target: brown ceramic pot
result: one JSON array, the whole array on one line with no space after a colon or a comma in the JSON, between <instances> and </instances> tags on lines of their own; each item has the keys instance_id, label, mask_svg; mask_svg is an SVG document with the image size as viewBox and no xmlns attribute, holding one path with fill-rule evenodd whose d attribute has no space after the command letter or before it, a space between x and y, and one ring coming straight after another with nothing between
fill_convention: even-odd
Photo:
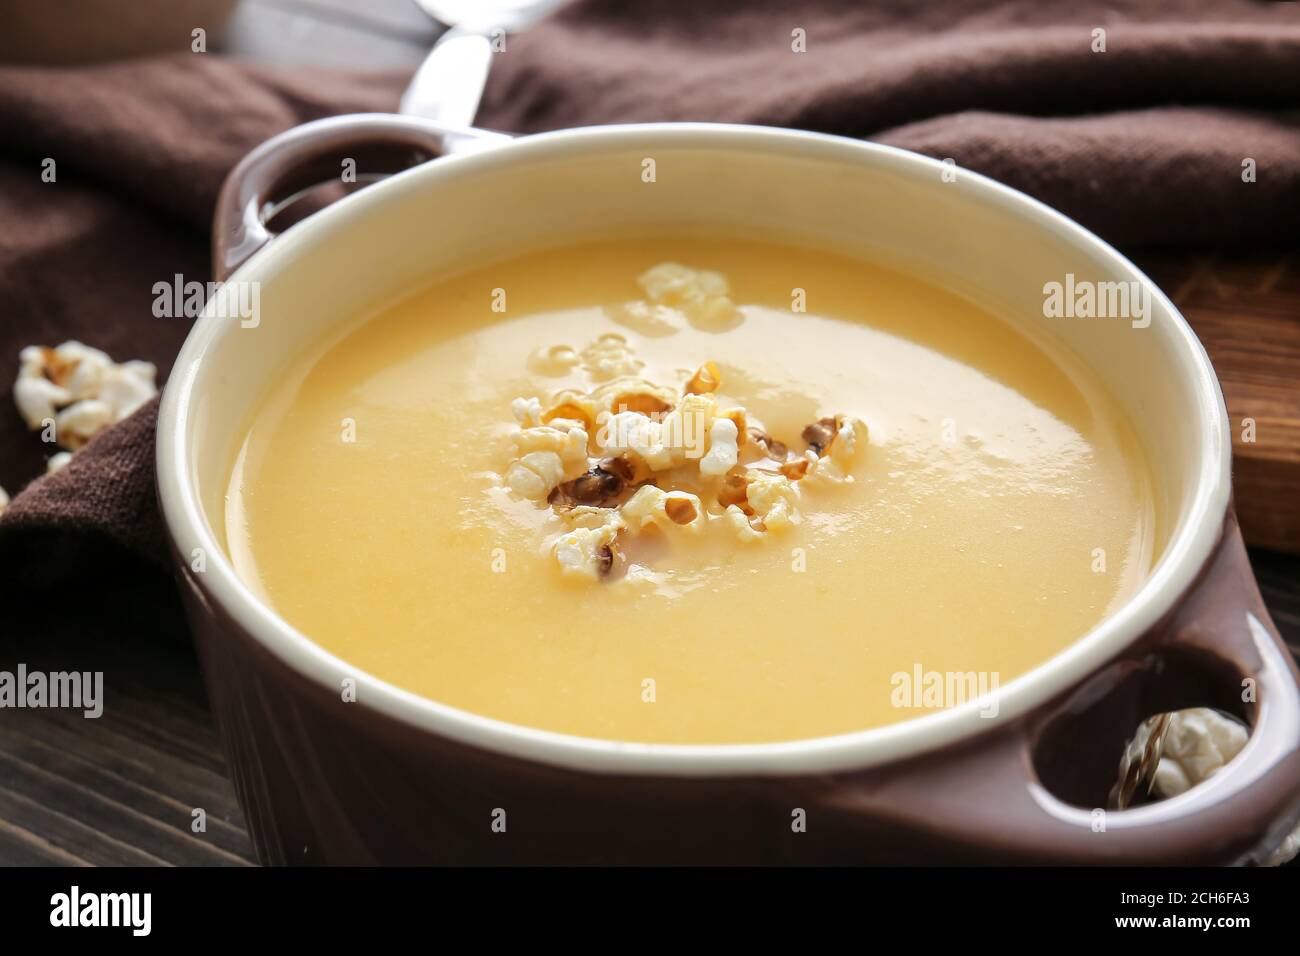
<instances>
[{"instance_id":1,"label":"brown ceramic pot","mask_svg":"<svg viewBox=\"0 0 1300 956\"><path fill-rule=\"evenodd\" d=\"M319 120L261 146L233 172L222 195L214 236L216 272L229 282L194 327L167 386L159 421L158 486L207 683L258 855L266 863L709 862L977 862L1127 864L1249 863L1267 858L1300 816L1300 702L1296 669L1260 601L1230 504L1230 436L1222 398L1206 353L1171 303L1117 252L1063 216L995 182L910 153L856 141L786 130L692 124L603 127L516 139L379 115ZM630 744L578 738L506 724L423 699L354 669L295 631L236 577L222 546L224 497L231 461L259 398L283 364L338 325L430 276L549 243L667 228L777 237L847 250L926 273L1005 314L1041 323L1093 367L1131 417L1150 460L1163 522L1155 567L1140 591L1065 651L983 699L883 728L808 741L714 746ZM1252 727L1248 746L1217 775L1182 796L1124 811L1103 811L1125 739L1151 713L1199 704L1234 712ZM1147 322L1043 320L1043 282L1067 274L1096 281L1140 281L1153 295ZM411 167L271 237L265 219L283 198L338 174L349 157L364 174ZM256 286L257 315L237 314L230 303ZM356 701L344 701L343 681L355 681Z\"/></svg>"}]
</instances>

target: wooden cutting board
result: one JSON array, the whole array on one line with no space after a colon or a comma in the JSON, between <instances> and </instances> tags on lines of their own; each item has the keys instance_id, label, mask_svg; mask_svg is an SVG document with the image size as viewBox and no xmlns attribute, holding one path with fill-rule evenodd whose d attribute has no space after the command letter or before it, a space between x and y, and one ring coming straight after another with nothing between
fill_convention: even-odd
<instances>
[{"instance_id":1,"label":"wooden cutting board","mask_svg":"<svg viewBox=\"0 0 1300 956\"><path fill-rule=\"evenodd\" d=\"M1300 553L1300 246L1196 255L1179 254L1138 256L1138 264L1173 299L1205 345L1224 390L1233 436L1235 503L1245 537L1251 546ZM1253 441L1248 428L1248 419L1254 422Z\"/></svg>"}]
</instances>

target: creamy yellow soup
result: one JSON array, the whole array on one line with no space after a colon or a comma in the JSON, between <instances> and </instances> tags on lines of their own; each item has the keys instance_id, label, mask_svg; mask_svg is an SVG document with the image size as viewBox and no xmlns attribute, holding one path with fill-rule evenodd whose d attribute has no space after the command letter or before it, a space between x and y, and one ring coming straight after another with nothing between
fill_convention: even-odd
<instances>
[{"instance_id":1,"label":"creamy yellow soup","mask_svg":"<svg viewBox=\"0 0 1300 956\"><path fill-rule=\"evenodd\" d=\"M1150 568L1156 527L1147 467L1130 425L1090 371L1031 327L1021 330L938 286L854 259L754 242L642 239L545 250L443 281L377 313L285 370L256 413L232 468L225 531L235 568L291 625L359 669L442 703L531 727L605 739L681 743L761 742L830 735L899 722L991 692L1076 641L1137 588ZM664 437L689 406L704 416L675 446Z\"/></svg>"}]
</instances>

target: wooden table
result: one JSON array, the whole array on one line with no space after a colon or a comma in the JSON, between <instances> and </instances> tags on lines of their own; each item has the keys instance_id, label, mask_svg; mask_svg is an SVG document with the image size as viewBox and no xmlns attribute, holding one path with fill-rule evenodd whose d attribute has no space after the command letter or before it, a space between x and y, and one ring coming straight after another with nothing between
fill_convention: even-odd
<instances>
[{"instance_id":1,"label":"wooden table","mask_svg":"<svg viewBox=\"0 0 1300 956\"><path fill-rule=\"evenodd\" d=\"M9 711L0 723L0 864L149 865L248 865L255 859L231 785L190 645L172 607L157 639L120 645L79 641L75 625L54 636L35 627L13 653L33 670L104 670L109 698L98 721L59 710ZM1260 443L1272 441L1296 416L1297 389L1257 354L1236 344L1264 335L1276 349L1300 349L1300 287L1291 270L1291 250L1275 250L1261 254L1146 256L1140 263L1174 296L1205 340L1223 378L1233 421L1264 408L1279 412L1261 424ZM436 39L437 27L405 0L353 4L346 0L244 0L227 34L225 50L267 60L361 67L414 67ZM1294 652L1300 657L1300 558L1253 548L1252 561L1271 613ZM1269 525L1269 511L1250 502L1248 528L1259 541L1275 541L1283 530ZM1278 490L1237 485L1238 502ZM206 833L190 831L195 808L206 811ZM1262 448L1237 445L1237 456L1257 454Z\"/></svg>"}]
</instances>

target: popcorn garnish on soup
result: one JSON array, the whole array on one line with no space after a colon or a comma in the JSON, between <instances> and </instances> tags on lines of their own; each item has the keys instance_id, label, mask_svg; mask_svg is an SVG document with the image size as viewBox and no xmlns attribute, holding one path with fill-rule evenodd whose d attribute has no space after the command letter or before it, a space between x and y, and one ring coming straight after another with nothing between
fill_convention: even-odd
<instances>
[{"instance_id":1,"label":"popcorn garnish on soup","mask_svg":"<svg viewBox=\"0 0 1300 956\"><path fill-rule=\"evenodd\" d=\"M841 413L822 418L802 430L802 451L771 435L741 406L723 406L718 397L726 382L717 364L706 360L680 389L663 386L641 377L643 364L622 336L608 333L580 353L592 389L562 389L548 400L526 395L512 401L514 458L503 467L500 482L514 494L551 509L563 530L547 539L547 546L563 576L591 582L618 577L628 563L623 547L643 535L658 535L670 548L683 537L719 532L742 544L758 544L801 522L808 489L854 482L853 469L867 446L868 430L861 420ZM667 262L639 278L651 303L664 310L682 310L693 324L727 323L739 314L721 276Z\"/></svg>"}]
</instances>

